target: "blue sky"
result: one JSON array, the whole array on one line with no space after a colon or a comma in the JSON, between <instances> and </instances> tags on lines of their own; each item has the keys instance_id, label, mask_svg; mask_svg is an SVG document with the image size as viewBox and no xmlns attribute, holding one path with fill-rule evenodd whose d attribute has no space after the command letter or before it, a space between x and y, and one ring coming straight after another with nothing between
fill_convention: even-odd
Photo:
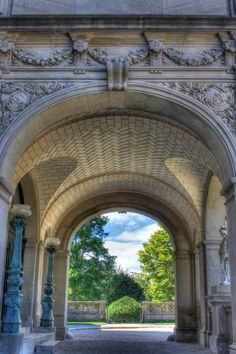
<instances>
[{"instance_id":1,"label":"blue sky","mask_svg":"<svg viewBox=\"0 0 236 354\"><path fill-rule=\"evenodd\" d=\"M117 265L122 267L124 270L128 270L132 272L140 272L140 265L138 260L137 251L143 248L142 246L143 242L147 242L151 235L151 234L158 230L159 227L156 221L140 214L130 212L124 213L112 212L112 213L103 214L108 216L110 220L104 228L106 232L109 232L109 236L106 241L105 245L109 250L110 254L117 256Z\"/></svg>"}]
</instances>

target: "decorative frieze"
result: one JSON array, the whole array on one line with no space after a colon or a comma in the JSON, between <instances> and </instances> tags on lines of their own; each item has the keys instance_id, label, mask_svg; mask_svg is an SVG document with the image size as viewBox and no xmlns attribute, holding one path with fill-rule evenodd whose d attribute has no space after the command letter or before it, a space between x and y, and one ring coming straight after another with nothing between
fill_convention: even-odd
<instances>
[{"instance_id":1,"label":"decorative frieze","mask_svg":"<svg viewBox=\"0 0 236 354\"><path fill-rule=\"evenodd\" d=\"M18 83L10 82L1 82L0 85L0 134L16 119L19 114L32 104L43 97L72 86L74 84L71 82L65 82L51 81L49 82L16 82Z\"/></svg>"},{"instance_id":2,"label":"decorative frieze","mask_svg":"<svg viewBox=\"0 0 236 354\"><path fill-rule=\"evenodd\" d=\"M0 134L2 134L10 124L16 120L19 115L28 107L40 99L54 93L80 84L78 82L68 81L59 81L35 82L31 81L29 82L0 82ZM172 90L191 97L208 107L228 126L234 134L236 130L235 117L236 110L235 101L235 85L228 83L213 83L182 81L163 81L157 83L157 87L166 87L168 91ZM128 71L129 64L128 60L116 58L107 61L108 79L108 90L123 90L127 89Z\"/></svg>"},{"instance_id":3,"label":"decorative frieze","mask_svg":"<svg viewBox=\"0 0 236 354\"><path fill-rule=\"evenodd\" d=\"M234 39L221 40L221 42L217 48L205 49L199 52L193 49L184 51L178 49L178 47L169 47L164 45L163 41L158 39L152 40L146 39L146 46L128 51L126 55L123 54L114 56L107 53L106 49L102 48L91 48L87 40L81 39L72 40L72 44L71 48L64 48L53 51L50 48L43 51L43 54L35 50L28 50L21 48L16 48L14 44L4 39L0 43L0 66L8 68L17 64L25 65L35 67L48 67L61 65L68 66L77 66L82 67L91 66L97 63L106 66L107 62L113 60L121 60L128 61L130 66L143 63L143 65L158 66L164 65L168 62L180 66L188 66L195 67L211 65L219 59L225 58L225 66L234 66L235 62L235 57L236 45Z\"/></svg>"},{"instance_id":4,"label":"decorative frieze","mask_svg":"<svg viewBox=\"0 0 236 354\"><path fill-rule=\"evenodd\" d=\"M235 123L236 106L235 103L235 85L233 84L222 83L216 84L200 82L193 82L187 81L178 82L160 82L156 85L163 87L163 86L173 90L189 96L199 101L214 111L215 114L220 117L225 124L235 133L236 124Z\"/></svg>"}]
</instances>

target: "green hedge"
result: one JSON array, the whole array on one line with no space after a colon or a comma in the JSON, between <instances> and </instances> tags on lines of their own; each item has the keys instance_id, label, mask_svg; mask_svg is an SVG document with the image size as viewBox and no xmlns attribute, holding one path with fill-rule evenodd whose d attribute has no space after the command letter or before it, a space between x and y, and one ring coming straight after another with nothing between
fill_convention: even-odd
<instances>
[{"instance_id":1,"label":"green hedge","mask_svg":"<svg viewBox=\"0 0 236 354\"><path fill-rule=\"evenodd\" d=\"M112 303L108 308L108 314L109 322L126 323L131 323L140 322L141 304L135 300L127 296L124 297Z\"/></svg>"}]
</instances>

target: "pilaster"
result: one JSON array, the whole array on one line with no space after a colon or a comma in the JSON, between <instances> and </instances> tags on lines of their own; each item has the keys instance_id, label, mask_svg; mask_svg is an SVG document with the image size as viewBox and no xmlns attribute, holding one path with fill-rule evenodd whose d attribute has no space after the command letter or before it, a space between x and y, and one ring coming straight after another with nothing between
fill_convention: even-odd
<instances>
[{"instance_id":1,"label":"pilaster","mask_svg":"<svg viewBox=\"0 0 236 354\"><path fill-rule=\"evenodd\" d=\"M236 259L235 255L236 245L236 177L232 177L227 185L222 189L221 193L225 198L225 202L227 217L227 228L229 240L229 259L230 263L231 283L231 295L232 317L232 336L231 341L232 343L230 347L230 354L236 354L236 271L235 273L236 265Z\"/></svg>"},{"instance_id":2,"label":"pilaster","mask_svg":"<svg viewBox=\"0 0 236 354\"><path fill-rule=\"evenodd\" d=\"M58 251L55 255L54 265L55 269L54 277L55 287L55 295L54 314L54 318L56 330L56 338L60 340L65 339L66 334L67 318L68 296L68 277L69 267L70 251Z\"/></svg>"}]
</instances>

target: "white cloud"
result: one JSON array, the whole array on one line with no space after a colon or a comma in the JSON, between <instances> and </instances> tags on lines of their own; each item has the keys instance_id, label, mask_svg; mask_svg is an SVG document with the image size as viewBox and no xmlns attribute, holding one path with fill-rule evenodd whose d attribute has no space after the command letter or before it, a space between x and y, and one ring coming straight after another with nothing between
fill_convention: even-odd
<instances>
[{"instance_id":1,"label":"white cloud","mask_svg":"<svg viewBox=\"0 0 236 354\"><path fill-rule=\"evenodd\" d=\"M131 242L125 243L113 241L106 241L105 246L109 249L109 253L112 255L117 256L116 262L118 266L120 266L125 270L133 271L138 272L140 271L140 265L138 259L137 253L142 247L143 246L139 243L135 243Z\"/></svg>"},{"instance_id":2,"label":"white cloud","mask_svg":"<svg viewBox=\"0 0 236 354\"><path fill-rule=\"evenodd\" d=\"M124 227L129 228L138 226L141 223L145 223L149 218L141 214L134 213L130 212L125 213L111 212L112 213L103 214L108 217L111 223L118 225L124 225Z\"/></svg>"},{"instance_id":3,"label":"white cloud","mask_svg":"<svg viewBox=\"0 0 236 354\"><path fill-rule=\"evenodd\" d=\"M112 241L108 239L105 243L105 247L109 249L109 253L112 255L117 256L117 265L122 267L123 269L136 272L140 272L140 264L138 260L137 252L143 248L143 242L147 242L151 235L161 227L155 223L153 224L147 225L137 230L131 231L126 230L117 235Z\"/></svg>"},{"instance_id":4,"label":"white cloud","mask_svg":"<svg viewBox=\"0 0 236 354\"><path fill-rule=\"evenodd\" d=\"M121 233L117 235L116 234L115 240L124 241L122 242L130 241L142 243L147 241L154 232L160 229L160 227L158 224L154 223L143 227L137 230L132 231L128 231L126 230Z\"/></svg>"}]
</instances>

